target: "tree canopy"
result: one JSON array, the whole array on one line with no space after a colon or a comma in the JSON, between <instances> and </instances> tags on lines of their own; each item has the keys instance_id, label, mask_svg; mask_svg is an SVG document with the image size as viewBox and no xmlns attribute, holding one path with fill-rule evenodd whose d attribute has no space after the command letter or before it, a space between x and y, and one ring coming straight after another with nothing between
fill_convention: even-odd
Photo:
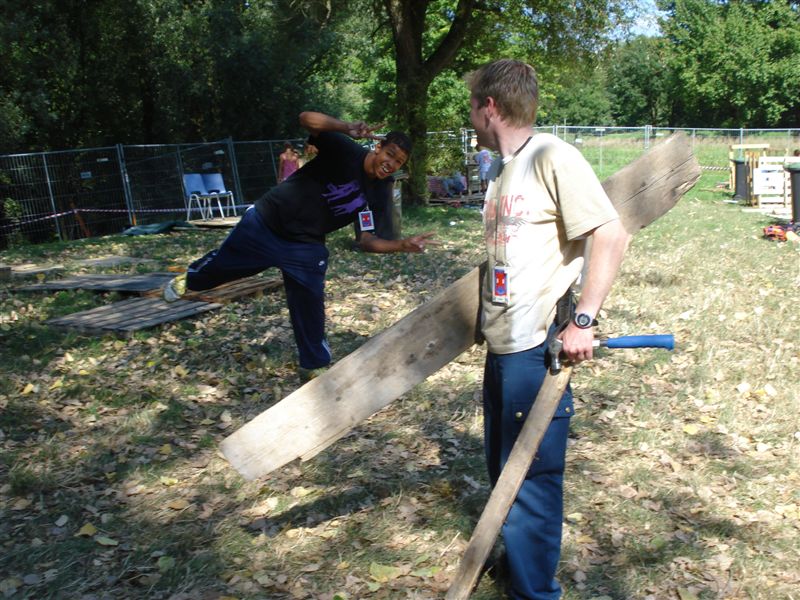
<instances>
[{"instance_id":1,"label":"tree canopy","mask_svg":"<svg viewBox=\"0 0 800 600\"><path fill-rule=\"evenodd\" d=\"M411 161L413 200L421 198L427 162L426 132L469 126L465 74L494 57L518 57L535 65L541 80L540 124L665 125L707 127L797 126L800 107L800 26L797 2L686 0L660 3L662 36L631 38L627 33L636 3L631 0L585 0L580 3L560 3L549 0L164 0L8 0L0 8L0 152L21 152L127 143L171 143L223 139L278 139L302 135L296 116L304 109L322 110L347 119L379 120L409 131L417 145Z\"/></svg>"}]
</instances>

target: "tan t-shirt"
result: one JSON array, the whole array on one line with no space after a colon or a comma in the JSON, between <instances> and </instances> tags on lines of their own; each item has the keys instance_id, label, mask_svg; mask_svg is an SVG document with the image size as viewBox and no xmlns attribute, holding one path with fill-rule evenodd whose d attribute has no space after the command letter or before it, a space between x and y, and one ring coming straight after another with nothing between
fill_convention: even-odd
<instances>
[{"instance_id":1,"label":"tan t-shirt","mask_svg":"<svg viewBox=\"0 0 800 600\"><path fill-rule=\"evenodd\" d=\"M557 301L577 278L583 266L584 236L597 227L616 218L617 214L591 167L577 149L552 134L537 133L513 156L495 160L490 171L484 211L485 238L488 255L488 267L482 293L482 330L491 353L504 354L527 350L545 341L547 328L552 320ZM498 264L505 267L510 298L509 305L492 304L493 268Z\"/></svg>"}]
</instances>

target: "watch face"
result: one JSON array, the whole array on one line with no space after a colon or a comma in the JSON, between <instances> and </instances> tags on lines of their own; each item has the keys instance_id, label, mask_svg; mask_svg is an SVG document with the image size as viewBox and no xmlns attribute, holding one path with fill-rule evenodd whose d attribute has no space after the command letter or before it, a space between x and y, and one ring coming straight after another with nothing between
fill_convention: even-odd
<instances>
[{"instance_id":1,"label":"watch face","mask_svg":"<svg viewBox=\"0 0 800 600\"><path fill-rule=\"evenodd\" d=\"M575 316L575 323L578 327L583 328L587 328L591 326L592 322L592 318L587 314L583 313L580 313Z\"/></svg>"}]
</instances>

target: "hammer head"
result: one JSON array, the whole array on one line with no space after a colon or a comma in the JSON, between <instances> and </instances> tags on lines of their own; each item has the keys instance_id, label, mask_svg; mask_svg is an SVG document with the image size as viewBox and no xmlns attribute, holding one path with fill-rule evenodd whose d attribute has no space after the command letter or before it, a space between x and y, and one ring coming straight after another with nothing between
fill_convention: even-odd
<instances>
[{"instance_id":1,"label":"hammer head","mask_svg":"<svg viewBox=\"0 0 800 600\"><path fill-rule=\"evenodd\" d=\"M550 355L550 372L554 374L559 372L561 369L561 363L560 354L563 348L563 343L556 335L560 332L554 328L548 333L547 344L547 350Z\"/></svg>"}]
</instances>

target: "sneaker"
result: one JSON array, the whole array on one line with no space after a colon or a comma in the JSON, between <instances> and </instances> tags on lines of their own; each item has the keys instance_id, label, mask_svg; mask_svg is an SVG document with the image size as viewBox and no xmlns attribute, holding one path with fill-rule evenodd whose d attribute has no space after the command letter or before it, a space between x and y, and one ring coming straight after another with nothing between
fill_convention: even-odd
<instances>
[{"instance_id":1,"label":"sneaker","mask_svg":"<svg viewBox=\"0 0 800 600\"><path fill-rule=\"evenodd\" d=\"M174 302L180 299L186 292L186 274L184 273L172 279L165 287L163 291L163 297L166 302Z\"/></svg>"},{"instance_id":2,"label":"sneaker","mask_svg":"<svg viewBox=\"0 0 800 600\"><path fill-rule=\"evenodd\" d=\"M309 369L301 367L298 367L297 372L300 378L303 382L307 382L321 375L329 370L329 366L326 366L314 369Z\"/></svg>"}]
</instances>

